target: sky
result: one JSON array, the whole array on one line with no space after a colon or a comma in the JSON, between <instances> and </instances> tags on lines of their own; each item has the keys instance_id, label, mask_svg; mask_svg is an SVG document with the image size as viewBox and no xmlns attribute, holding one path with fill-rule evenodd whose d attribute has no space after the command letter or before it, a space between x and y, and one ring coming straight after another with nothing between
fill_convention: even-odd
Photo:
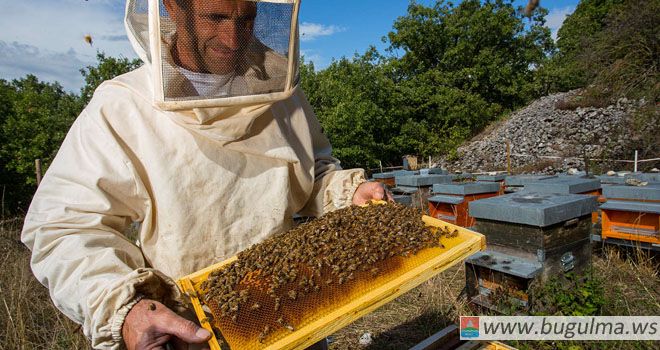
<instances>
[{"instance_id":1,"label":"sky","mask_svg":"<svg viewBox=\"0 0 660 350\"><path fill-rule=\"evenodd\" d=\"M67 91L78 92L84 83L79 70L84 67L95 64L97 50L111 56L133 58L137 57L128 41L123 23L125 0L0 0L0 7L4 9L0 27L0 79L16 79L32 73L40 79L51 82L58 81ZM302 0L300 10L301 52L307 59L314 62L317 69L327 67L334 58L351 57L356 53L363 53L371 44L382 50L388 46L382 42L382 37L387 35L396 19L406 14L409 0ZM548 27L552 29L554 36L566 16L574 11L578 0L541 1L550 12L546 19ZM420 4L432 5L436 0L417 0ZM91 35L93 42L91 47L85 40L85 35ZM524 6L527 0L515 0L514 4Z\"/></svg>"}]
</instances>

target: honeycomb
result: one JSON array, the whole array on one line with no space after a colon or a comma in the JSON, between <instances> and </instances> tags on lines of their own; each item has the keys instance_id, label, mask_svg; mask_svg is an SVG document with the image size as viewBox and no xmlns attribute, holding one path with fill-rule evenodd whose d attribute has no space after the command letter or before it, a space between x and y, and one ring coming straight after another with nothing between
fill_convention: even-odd
<instances>
[{"instance_id":1,"label":"honeycomb","mask_svg":"<svg viewBox=\"0 0 660 350\"><path fill-rule=\"evenodd\" d=\"M237 259L213 271L204 279L195 283L194 287L207 311L207 316L222 349L260 349L276 343L299 329L316 321L333 310L394 279L403 271L407 271L434 258L446 250L445 246L459 233L455 229L428 227L421 219L421 211L398 204L386 204L363 207L351 207L333 212L313 221L271 238L238 254Z\"/></svg>"}]
</instances>

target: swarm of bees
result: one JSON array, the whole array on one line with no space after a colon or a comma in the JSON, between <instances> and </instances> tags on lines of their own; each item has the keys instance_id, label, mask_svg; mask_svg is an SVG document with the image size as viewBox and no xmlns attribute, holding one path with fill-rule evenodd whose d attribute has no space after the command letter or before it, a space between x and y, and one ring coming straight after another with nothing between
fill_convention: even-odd
<instances>
[{"instance_id":1,"label":"swarm of bees","mask_svg":"<svg viewBox=\"0 0 660 350\"><path fill-rule=\"evenodd\" d=\"M421 219L422 212L418 209L392 203L384 205L354 206L332 212L318 219L298 226L283 234L273 237L238 254L238 259L221 269L212 272L200 288L204 291L202 298L207 304L215 305L220 314L216 316L229 318L236 323L241 312L263 312L265 307L280 315L283 304L297 302L308 295L332 288L342 288L347 286L359 276L373 279L383 272L377 265L394 257L405 257L416 254L423 249L441 246L440 236L455 236L458 232L427 227ZM278 322L264 327L259 337L260 342L276 327L282 327L294 332L295 326L283 316L276 316ZM250 297L265 293L271 299L266 302L262 299Z\"/></svg>"}]
</instances>

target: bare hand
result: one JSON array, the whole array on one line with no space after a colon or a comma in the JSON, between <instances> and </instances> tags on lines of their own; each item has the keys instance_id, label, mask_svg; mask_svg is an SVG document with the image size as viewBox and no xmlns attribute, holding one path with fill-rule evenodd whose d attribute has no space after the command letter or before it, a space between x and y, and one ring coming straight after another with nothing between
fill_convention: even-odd
<instances>
[{"instance_id":1,"label":"bare hand","mask_svg":"<svg viewBox=\"0 0 660 350\"><path fill-rule=\"evenodd\" d=\"M372 200L384 200L392 202L393 198L392 196L382 183L376 182L365 182L360 184L354 194L352 201L354 205L362 205Z\"/></svg>"},{"instance_id":2,"label":"bare hand","mask_svg":"<svg viewBox=\"0 0 660 350\"><path fill-rule=\"evenodd\" d=\"M122 336L128 350L165 350L168 343L178 350L188 350L188 344L200 344L205 342L212 336L208 331L200 327L193 322L178 315L159 302L147 299L143 299L132 307L125 319L122 329Z\"/></svg>"}]
</instances>

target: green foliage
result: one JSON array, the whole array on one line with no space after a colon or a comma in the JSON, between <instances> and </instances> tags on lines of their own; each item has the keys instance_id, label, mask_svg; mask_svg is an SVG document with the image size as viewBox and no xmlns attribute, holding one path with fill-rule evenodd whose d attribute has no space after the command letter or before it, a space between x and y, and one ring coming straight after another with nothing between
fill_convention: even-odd
<instances>
[{"instance_id":1,"label":"green foliage","mask_svg":"<svg viewBox=\"0 0 660 350\"><path fill-rule=\"evenodd\" d=\"M660 76L659 72L660 42L657 26L660 21L660 3L656 1L634 0L584 0L579 3L574 14L568 17L559 31L558 53L544 69L545 76L552 86L551 90L564 90L580 87L586 87L575 99L562 102L564 108L571 109L577 107L603 107L615 102L619 98L626 97L646 101L646 105L635 111L630 121L634 136L628 147L628 151L640 149L642 157L654 157L660 150L660 127L657 103L660 96Z\"/></svg>"},{"instance_id":2,"label":"green foliage","mask_svg":"<svg viewBox=\"0 0 660 350\"><path fill-rule=\"evenodd\" d=\"M407 15L398 19L387 37L390 44L386 56L371 48L361 55L356 54L352 59L343 58L334 62L326 69L316 72L310 63L303 65L301 72L301 84L334 148L335 155L347 166L375 166L380 159L385 164L400 164L402 155L415 154L423 157L451 153L459 144L505 112L519 107L542 93L542 86L535 77L535 67L541 65L554 47L548 29L543 26L546 10L539 10L528 24L510 1L481 1L474 0L455 5L440 1L430 8L411 1Z\"/></svg>"},{"instance_id":3,"label":"green foliage","mask_svg":"<svg viewBox=\"0 0 660 350\"><path fill-rule=\"evenodd\" d=\"M35 159L42 159L42 171L46 170L55 156L71 125L90 99L93 92L102 81L124 73L138 66L140 62L108 57L101 53L97 53L97 66L89 66L80 71L85 78L86 84L81 91L81 96L65 92L59 84L42 82L32 75L9 82L0 79L0 194L2 202L1 216L25 209L29 202L36 184Z\"/></svg>"},{"instance_id":4,"label":"green foliage","mask_svg":"<svg viewBox=\"0 0 660 350\"><path fill-rule=\"evenodd\" d=\"M12 84L16 90L16 97L12 104L12 113L7 117L2 126L3 132L7 140L2 146L1 154L3 158L8 160L5 167L24 176L28 184L35 184L34 161L40 157L46 165L50 162L63 139L67 131L80 109L79 102L75 95L64 92L62 87L56 83L52 84L38 81L36 77L29 74L26 78L15 80Z\"/></svg>"},{"instance_id":5,"label":"green foliage","mask_svg":"<svg viewBox=\"0 0 660 350\"><path fill-rule=\"evenodd\" d=\"M401 78L421 78L423 83L433 83L437 86L447 86L480 96L484 100L503 109L510 109L524 104L534 93L537 88L533 84L533 67L542 63L548 53L555 49L548 28L543 27L546 10L538 10L527 25L519 9L514 8L511 2L498 0L481 2L477 0L469 0L456 5L439 1L431 8L412 2L409 7L407 15L398 19L394 25L394 31L387 34L391 44L390 52L401 50L405 53L397 63Z\"/></svg>"},{"instance_id":6,"label":"green foliage","mask_svg":"<svg viewBox=\"0 0 660 350\"><path fill-rule=\"evenodd\" d=\"M660 56L660 37L658 33L658 23L660 23L660 2L656 1L634 0L627 0L620 4L612 7L606 19L604 29L594 34L594 40L586 44L583 51L579 57L586 72L593 77L592 84L595 86L591 89L612 97L617 98L624 96L636 98L643 97L657 99L660 88L659 60Z\"/></svg>"},{"instance_id":7,"label":"green foliage","mask_svg":"<svg viewBox=\"0 0 660 350\"><path fill-rule=\"evenodd\" d=\"M142 65L142 61L139 59L130 60L126 58L121 58L107 57L103 52L97 52L97 59L98 63L94 66L88 66L80 70L85 80L85 85L81 90L80 98L82 99L83 105L86 105L92 97L93 94L96 89L103 81L108 80L137 68Z\"/></svg>"},{"instance_id":8,"label":"green foliage","mask_svg":"<svg viewBox=\"0 0 660 350\"><path fill-rule=\"evenodd\" d=\"M543 286L533 290L533 302L532 309L535 315L562 316L593 316L600 315L602 309L606 302L603 283L595 274L591 273L580 276L568 272L563 282L555 279L549 281Z\"/></svg>"},{"instance_id":9,"label":"green foliage","mask_svg":"<svg viewBox=\"0 0 660 350\"><path fill-rule=\"evenodd\" d=\"M5 208L24 207L28 201L27 196L32 185L36 184L35 159L42 159L45 166L44 170L53 158L69 127L80 109L79 99L75 95L64 92L60 85L41 82L33 75L29 75L24 78L14 81L10 84L3 84L3 88L11 97L7 100L3 109L2 122L0 132L3 141L0 147L0 156L2 167L2 182L0 186L5 192L4 200L6 204Z\"/></svg>"}]
</instances>

